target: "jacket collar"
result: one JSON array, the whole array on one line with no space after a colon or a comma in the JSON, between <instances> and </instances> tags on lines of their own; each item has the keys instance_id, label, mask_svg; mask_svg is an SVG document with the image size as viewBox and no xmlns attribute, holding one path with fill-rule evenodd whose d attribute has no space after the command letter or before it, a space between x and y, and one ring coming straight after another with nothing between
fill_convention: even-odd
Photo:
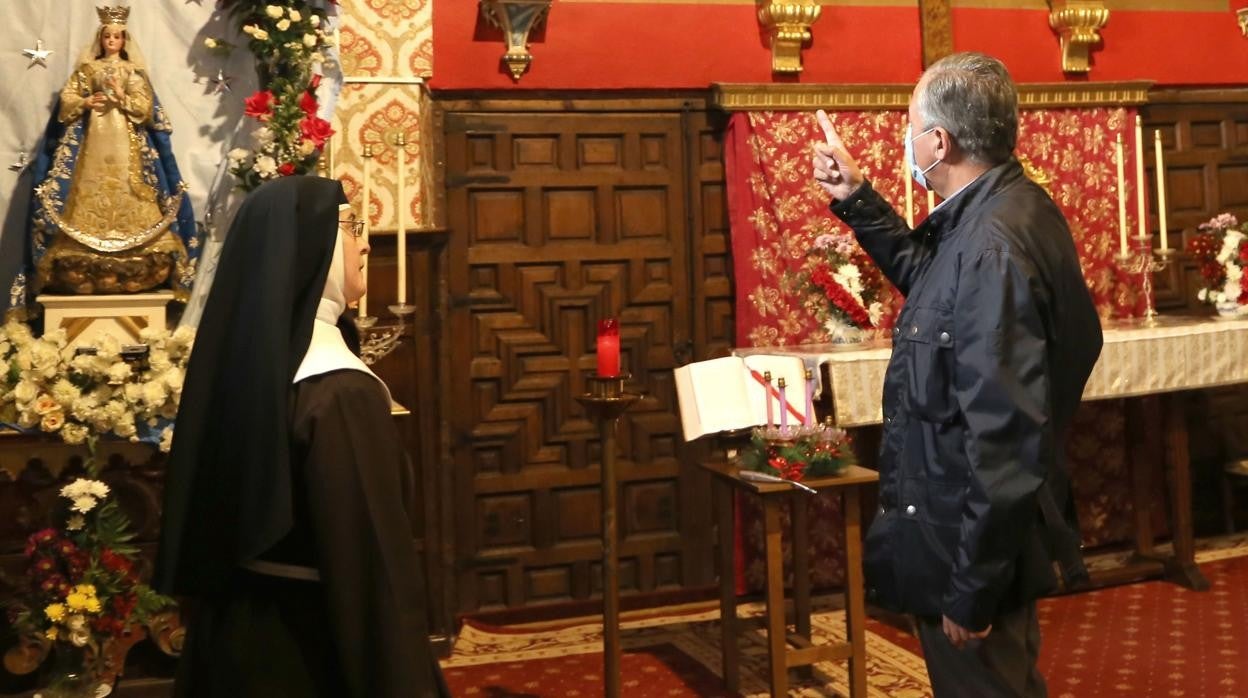
<instances>
[{"instance_id":1,"label":"jacket collar","mask_svg":"<svg viewBox=\"0 0 1248 698\"><path fill-rule=\"evenodd\" d=\"M1000 191L1013 185L1024 179L1026 175L1017 159L1011 158L1008 161L989 170L961 190L952 198L938 207L920 226L928 237L944 237L958 228L965 213L974 211Z\"/></svg>"}]
</instances>

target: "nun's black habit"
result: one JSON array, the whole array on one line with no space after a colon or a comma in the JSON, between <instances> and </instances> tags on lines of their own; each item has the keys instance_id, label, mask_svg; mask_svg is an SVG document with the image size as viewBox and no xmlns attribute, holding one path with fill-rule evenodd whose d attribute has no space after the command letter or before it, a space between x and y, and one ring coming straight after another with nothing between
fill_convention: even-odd
<instances>
[{"instance_id":1,"label":"nun's black habit","mask_svg":"<svg viewBox=\"0 0 1248 698\"><path fill-rule=\"evenodd\" d=\"M404 505L406 462L384 386L363 367L303 375L318 315L336 254L339 205L346 201L339 182L315 177L286 177L263 185L246 199L229 232L188 367L168 470L163 528L155 578L157 589L191 599L191 621L176 689L177 696L215 698L334 696L407 698L446 695L427 641L424 580Z\"/></svg>"}]
</instances>

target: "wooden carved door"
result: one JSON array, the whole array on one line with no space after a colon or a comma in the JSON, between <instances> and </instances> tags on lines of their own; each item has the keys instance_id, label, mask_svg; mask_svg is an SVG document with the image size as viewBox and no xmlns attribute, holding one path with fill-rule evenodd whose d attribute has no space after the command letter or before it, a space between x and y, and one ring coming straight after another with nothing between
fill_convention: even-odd
<instances>
[{"instance_id":1,"label":"wooden carved door","mask_svg":"<svg viewBox=\"0 0 1248 698\"><path fill-rule=\"evenodd\" d=\"M623 368L633 374L628 389L644 395L618 424L621 589L646 592L711 580L707 503L693 468L678 457L682 446L671 373L677 354L691 347L689 199L685 128L681 113L449 112L444 116L449 242L450 431L455 497L455 573L458 611L465 612L585 600L598 595L601 575L599 445L595 427L576 400L595 368L595 321L613 315L620 319Z\"/></svg>"}]
</instances>

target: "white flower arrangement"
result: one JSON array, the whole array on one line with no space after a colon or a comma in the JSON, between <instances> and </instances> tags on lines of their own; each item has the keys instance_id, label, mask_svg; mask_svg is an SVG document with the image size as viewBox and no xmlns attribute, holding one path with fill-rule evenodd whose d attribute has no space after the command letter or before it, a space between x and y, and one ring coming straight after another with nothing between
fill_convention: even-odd
<instances>
[{"instance_id":1,"label":"white flower arrangement","mask_svg":"<svg viewBox=\"0 0 1248 698\"><path fill-rule=\"evenodd\" d=\"M1243 316L1248 314L1248 278L1245 278L1244 268L1248 263L1248 236L1245 227L1231 214L1223 213L1200 225L1187 244L1187 251L1196 263L1204 283L1197 293L1197 300L1216 306L1220 314L1231 316Z\"/></svg>"},{"instance_id":2,"label":"white flower arrangement","mask_svg":"<svg viewBox=\"0 0 1248 698\"><path fill-rule=\"evenodd\" d=\"M0 327L0 422L57 435L67 444L84 444L89 437L111 435L138 442L140 429L158 441L162 451L168 451L172 441L172 427L152 431L175 417L195 331L188 328L160 332L145 330L140 338L149 348L146 364L138 369L123 359L121 343L108 336L91 346L70 348L63 329L35 338L27 326L12 321ZM81 480L67 487L89 487L78 494L63 494L74 502L74 509L84 514L94 506L86 501L101 499L108 493L98 494Z\"/></svg>"}]
</instances>

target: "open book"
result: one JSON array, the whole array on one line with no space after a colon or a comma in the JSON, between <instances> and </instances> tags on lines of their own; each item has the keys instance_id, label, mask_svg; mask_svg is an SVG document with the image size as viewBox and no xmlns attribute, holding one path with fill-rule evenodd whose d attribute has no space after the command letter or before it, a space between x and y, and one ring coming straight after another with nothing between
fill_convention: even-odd
<instances>
[{"instance_id":1,"label":"open book","mask_svg":"<svg viewBox=\"0 0 1248 698\"><path fill-rule=\"evenodd\" d=\"M764 374L771 373L772 423L780 423L780 405L777 387L779 378L784 378L786 385L785 397L788 404L787 423L794 425L805 423L807 386L803 361L800 357L757 354L744 357L733 356L693 363L674 369L675 379L684 436L687 441L709 434L767 424L767 395Z\"/></svg>"}]
</instances>

